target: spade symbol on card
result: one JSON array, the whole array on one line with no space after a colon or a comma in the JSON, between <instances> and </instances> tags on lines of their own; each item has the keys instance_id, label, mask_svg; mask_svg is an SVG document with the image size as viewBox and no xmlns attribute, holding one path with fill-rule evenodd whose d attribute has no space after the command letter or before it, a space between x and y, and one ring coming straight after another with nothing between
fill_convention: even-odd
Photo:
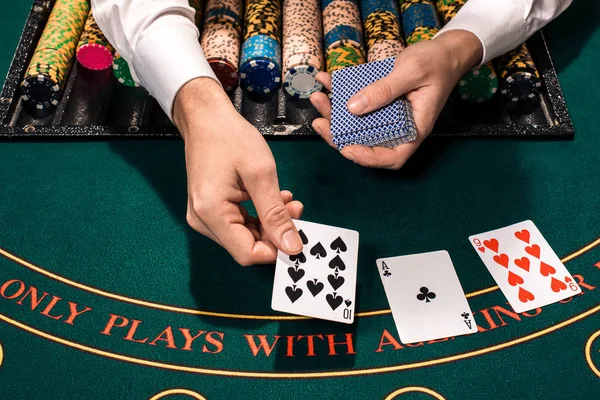
<instances>
[{"instance_id":1,"label":"spade symbol on card","mask_svg":"<svg viewBox=\"0 0 600 400\"><path fill-rule=\"evenodd\" d=\"M318 259L323 258L327 256L327 252L323 246L319 241L316 245L311 248L310 253L310 254L314 256Z\"/></svg>"},{"instance_id":2,"label":"spade symbol on card","mask_svg":"<svg viewBox=\"0 0 600 400\"><path fill-rule=\"evenodd\" d=\"M347 251L347 247L345 243L340 236L331 243L330 248L333 250L338 254L341 252L345 252Z\"/></svg>"},{"instance_id":3,"label":"spade symbol on card","mask_svg":"<svg viewBox=\"0 0 600 400\"><path fill-rule=\"evenodd\" d=\"M333 310L337 309L342 303L344 299L340 296L338 296L335 292L332 294L328 294L326 295L326 299L328 303L332 309Z\"/></svg>"},{"instance_id":4,"label":"spade symbol on card","mask_svg":"<svg viewBox=\"0 0 600 400\"><path fill-rule=\"evenodd\" d=\"M308 240L309 241L307 237L301 228L298 232L303 244L305 245L308 244Z\"/></svg>"},{"instance_id":5,"label":"spade symbol on card","mask_svg":"<svg viewBox=\"0 0 600 400\"><path fill-rule=\"evenodd\" d=\"M338 270L343 271L344 271L346 267L345 264L339 255L336 255L329 263L329 268Z\"/></svg>"},{"instance_id":6,"label":"spade symbol on card","mask_svg":"<svg viewBox=\"0 0 600 400\"><path fill-rule=\"evenodd\" d=\"M324 284L316 279L307 282L307 287L313 296L314 297L320 293L324 288Z\"/></svg>"},{"instance_id":7,"label":"spade symbol on card","mask_svg":"<svg viewBox=\"0 0 600 400\"><path fill-rule=\"evenodd\" d=\"M291 267L288 268L288 273L292 280L296 283L300 280L301 280L304 275L305 275L305 271L302 269L300 269L296 270L295 268Z\"/></svg>"},{"instance_id":8,"label":"spade symbol on card","mask_svg":"<svg viewBox=\"0 0 600 400\"><path fill-rule=\"evenodd\" d=\"M302 263L302 264L306 262L306 257L302 251L301 253L294 255L290 255L289 257L290 261L294 262L296 266Z\"/></svg>"},{"instance_id":9,"label":"spade symbol on card","mask_svg":"<svg viewBox=\"0 0 600 400\"><path fill-rule=\"evenodd\" d=\"M297 300L302 296L303 292L301 288L297 288L294 284L293 286L289 286L285 288L285 291L287 295L291 301L293 303Z\"/></svg>"},{"instance_id":10,"label":"spade symbol on card","mask_svg":"<svg viewBox=\"0 0 600 400\"><path fill-rule=\"evenodd\" d=\"M340 276L328 275L327 280L328 278L328 281L334 290L336 290L344 284L345 280L342 276Z\"/></svg>"}]
</instances>

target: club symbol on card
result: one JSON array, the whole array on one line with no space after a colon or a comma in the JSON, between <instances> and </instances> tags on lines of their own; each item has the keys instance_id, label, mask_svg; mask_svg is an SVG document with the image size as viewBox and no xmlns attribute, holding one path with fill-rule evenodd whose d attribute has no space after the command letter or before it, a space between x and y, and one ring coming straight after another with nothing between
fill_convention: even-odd
<instances>
[{"instance_id":1,"label":"club symbol on card","mask_svg":"<svg viewBox=\"0 0 600 400\"><path fill-rule=\"evenodd\" d=\"M336 255L329 263L329 268L334 269L337 271L344 271L346 268L345 264L339 255Z\"/></svg>"},{"instance_id":2,"label":"club symbol on card","mask_svg":"<svg viewBox=\"0 0 600 400\"><path fill-rule=\"evenodd\" d=\"M383 272L383 276L385 277L388 277L392 275L388 270L386 270Z\"/></svg>"},{"instance_id":3,"label":"club symbol on card","mask_svg":"<svg viewBox=\"0 0 600 400\"><path fill-rule=\"evenodd\" d=\"M331 243L330 248L333 250L338 254L341 252L345 252L347 251L347 247L345 243L341 237L338 237Z\"/></svg>"},{"instance_id":4,"label":"club symbol on card","mask_svg":"<svg viewBox=\"0 0 600 400\"><path fill-rule=\"evenodd\" d=\"M305 245L308 244L308 240L309 241L307 237L301 228L298 232L303 244Z\"/></svg>"},{"instance_id":5,"label":"club symbol on card","mask_svg":"<svg viewBox=\"0 0 600 400\"><path fill-rule=\"evenodd\" d=\"M342 303L345 300L340 296L338 296L335 292L332 294L328 294L326 295L326 299L332 310L336 310Z\"/></svg>"},{"instance_id":6,"label":"club symbol on card","mask_svg":"<svg viewBox=\"0 0 600 400\"><path fill-rule=\"evenodd\" d=\"M293 304L296 300L297 300L302 296L303 292L301 288L297 288L296 285L292 285L294 286L289 286L285 288L285 291L287 295Z\"/></svg>"},{"instance_id":7,"label":"club symbol on card","mask_svg":"<svg viewBox=\"0 0 600 400\"><path fill-rule=\"evenodd\" d=\"M319 241L317 244L313 246L310 250L310 254L314 256L318 259L323 258L327 256L327 252L323 246Z\"/></svg>"},{"instance_id":8,"label":"club symbol on card","mask_svg":"<svg viewBox=\"0 0 600 400\"><path fill-rule=\"evenodd\" d=\"M306 257L302 251L301 253L294 255L290 255L289 257L290 261L294 262L297 267L301 262L302 264L306 262Z\"/></svg>"},{"instance_id":9,"label":"club symbol on card","mask_svg":"<svg viewBox=\"0 0 600 400\"><path fill-rule=\"evenodd\" d=\"M316 297L324 288L324 284L316 279L307 282L307 287L313 296L314 297Z\"/></svg>"},{"instance_id":10,"label":"club symbol on card","mask_svg":"<svg viewBox=\"0 0 600 400\"><path fill-rule=\"evenodd\" d=\"M460 315L462 316L464 320L463 321L467 326L470 330L472 326L471 321L469 317L470 317L470 313L464 312Z\"/></svg>"},{"instance_id":11,"label":"club symbol on card","mask_svg":"<svg viewBox=\"0 0 600 400\"><path fill-rule=\"evenodd\" d=\"M293 267L289 267L288 269L288 273L292 280L296 283L304 277L305 273L306 272L302 269L296 269Z\"/></svg>"},{"instance_id":12,"label":"club symbol on card","mask_svg":"<svg viewBox=\"0 0 600 400\"><path fill-rule=\"evenodd\" d=\"M334 290L336 290L342 286L344 284L345 280L342 276L332 275L328 275L327 280L328 278L328 281Z\"/></svg>"},{"instance_id":13,"label":"club symbol on card","mask_svg":"<svg viewBox=\"0 0 600 400\"><path fill-rule=\"evenodd\" d=\"M421 287L420 289L420 293L416 296L418 300L422 301L424 300L427 302L432 302L430 301L436 298L436 294L435 293L430 291L427 287Z\"/></svg>"}]
</instances>

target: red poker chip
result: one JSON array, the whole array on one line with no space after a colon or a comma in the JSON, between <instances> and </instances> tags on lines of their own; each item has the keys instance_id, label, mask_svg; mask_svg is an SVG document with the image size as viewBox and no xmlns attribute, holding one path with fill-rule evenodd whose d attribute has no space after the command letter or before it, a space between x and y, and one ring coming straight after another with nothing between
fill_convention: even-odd
<instances>
[{"instance_id":1,"label":"red poker chip","mask_svg":"<svg viewBox=\"0 0 600 400\"><path fill-rule=\"evenodd\" d=\"M221 83L226 91L230 91L234 89L237 85L239 76L237 67L228 61L221 59L209 59L208 61L215 74L217 78Z\"/></svg>"},{"instance_id":2,"label":"red poker chip","mask_svg":"<svg viewBox=\"0 0 600 400\"><path fill-rule=\"evenodd\" d=\"M86 68L92 70L104 70L112 66L113 58L112 52L105 46L98 44L84 44L77 51L76 56L79 63Z\"/></svg>"}]
</instances>

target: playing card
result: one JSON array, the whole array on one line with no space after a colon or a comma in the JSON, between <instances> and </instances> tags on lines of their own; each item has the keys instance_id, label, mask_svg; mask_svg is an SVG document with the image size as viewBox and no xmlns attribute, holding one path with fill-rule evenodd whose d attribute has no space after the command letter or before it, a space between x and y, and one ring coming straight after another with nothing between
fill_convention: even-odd
<instances>
[{"instance_id":1,"label":"playing card","mask_svg":"<svg viewBox=\"0 0 600 400\"><path fill-rule=\"evenodd\" d=\"M332 77L332 100L331 131L334 144L340 149L349 144L359 144L372 147L385 145L390 148L390 142L395 142L399 144L414 140L416 136L416 130L410 104L406 99L401 98L380 109L365 115L357 116L349 112L347 108L347 101L361 89L386 76L393 70L395 58L388 59L346 68L335 72Z\"/></svg>"},{"instance_id":2,"label":"playing card","mask_svg":"<svg viewBox=\"0 0 600 400\"><path fill-rule=\"evenodd\" d=\"M358 232L351 230L297 220L293 220L305 245L301 254L291 256L279 251L276 263L272 301L272 310L351 324L354 319L358 250Z\"/></svg>"},{"instance_id":3,"label":"playing card","mask_svg":"<svg viewBox=\"0 0 600 400\"><path fill-rule=\"evenodd\" d=\"M471 243L515 311L519 313L527 311L565 299L582 292L578 285L532 221L525 221L513 225L468 237Z\"/></svg>"},{"instance_id":4,"label":"playing card","mask_svg":"<svg viewBox=\"0 0 600 400\"><path fill-rule=\"evenodd\" d=\"M449 255L446 250L426 253L380 259L376 261L392 313L402 343L411 343L437 339L466 334L476 333L477 329L473 316Z\"/></svg>"}]
</instances>

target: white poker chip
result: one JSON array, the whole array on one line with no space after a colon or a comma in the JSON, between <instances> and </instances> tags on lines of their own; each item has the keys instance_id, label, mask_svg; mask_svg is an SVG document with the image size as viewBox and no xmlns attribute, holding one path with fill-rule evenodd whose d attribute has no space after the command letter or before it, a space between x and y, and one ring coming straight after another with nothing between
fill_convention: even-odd
<instances>
[{"instance_id":1,"label":"white poker chip","mask_svg":"<svg viewBox=\"0 0 600 400\"><path fill-rule=\"evenodd\" d=\"M290 95L295 98L305 99L309 98L311 94L321 90L323 85L316 80L315 76L320 71L312 66L306 65L300 65L302 66L291 67L286 73L284 79L283 86Z\"/></svg>"}]
</instances>

